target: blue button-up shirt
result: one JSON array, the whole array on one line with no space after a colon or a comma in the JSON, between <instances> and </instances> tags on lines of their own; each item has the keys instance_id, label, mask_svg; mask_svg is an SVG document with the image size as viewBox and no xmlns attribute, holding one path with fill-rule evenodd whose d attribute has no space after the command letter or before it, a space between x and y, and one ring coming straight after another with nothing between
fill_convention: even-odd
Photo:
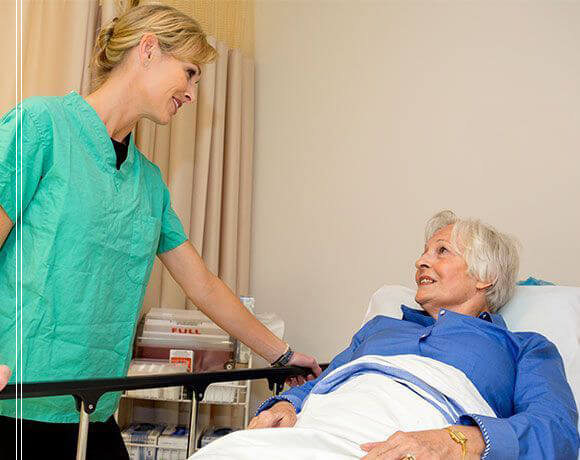
<instances>
[{"instance_id":1,"label":"blue button-up shirt","mask_svg":"<svg viewBox=\"0 0 580 460\"><path fill-rule=\"evenodd\" d=\"M538 333L509 331L500 315L483 313L477 318L442 309L436 320L424 312L402 306L403 319L378 316L368 322L355 334L349 347L334 358L327 369L316 379L268 400L258 409L259 413L282 399L291 402L298 412L315 384L333 370L351 361L366 355L390 355L413 354L434 359L453 366L465 373L496 413L497 418L473 414L463 414L457 424L479 426L486 444L482 459L539 459L577 459L580 441L577 428L578 414L573 395L566 379L562 360L554 344Z\"/></svg>"}]
</instances>

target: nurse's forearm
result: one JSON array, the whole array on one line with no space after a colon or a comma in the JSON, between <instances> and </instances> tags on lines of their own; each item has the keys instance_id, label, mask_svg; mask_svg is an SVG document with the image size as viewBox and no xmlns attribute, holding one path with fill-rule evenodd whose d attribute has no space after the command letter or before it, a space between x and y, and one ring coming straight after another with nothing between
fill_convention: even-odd
<instances>
[{"instance_id":1,"label":"nurse's forearm","mask_svg":"<svg viewBox=\"0 0 580 460\"><path fill-rule=\"evenodd\" d=\"M261 323L242 305L240 301L222 281L210 272L197 252L190 242L186 242L174 249L161 254L160 258L173 277L193 303L212 319L216 324L233 336L240 340L271 363L280 357L286 350L285 343L279 339Z\"/></svg>"},{"instance_id":2,"label":"nurse's forearm","mask_svg":"<svg viewBox=\"0 0 580 460\"><path fill-rule=\"evenodd\" d=\"M13 226L13 222L0 205L0 248L2 247L5 241Z\"/></svg>"},{"instance_id":3,"label":"nurse's forearm","mask_svg":"<svg viewBox=\"0 0 580 460\"><path fill-rule=\"evenodd\" d=\"M279 358L286 350L286 344L278 338L249 312L227 286L218 278L213 275L203 299L197 300L196 305L223 329L240 340L260 355L270 363Z\"/></svg>"}]
</instances>

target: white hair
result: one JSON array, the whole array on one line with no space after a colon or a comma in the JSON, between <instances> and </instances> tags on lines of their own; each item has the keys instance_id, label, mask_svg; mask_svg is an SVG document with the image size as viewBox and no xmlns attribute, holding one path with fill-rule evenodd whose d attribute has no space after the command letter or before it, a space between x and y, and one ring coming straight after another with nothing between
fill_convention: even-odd
<instances>
[{"instance_id":1,"label":"white hair","mask_svg":"<svg viewBox=\"0 0 580 460\"><path fill-rule=\"evenodd\" d=\"M519 244L514 237L500 232L476 219L462 219L456 216L452 211L444 210L433 216L427 223L425 231L425 239L426 243L438 230L452 224L451 242L464 259L468 267L468 273L479 281L492 283L485 293L488 306L492 312L496 312L508 302L514 293L516 280L519 268Z\"/></svg>"}]
</instances>

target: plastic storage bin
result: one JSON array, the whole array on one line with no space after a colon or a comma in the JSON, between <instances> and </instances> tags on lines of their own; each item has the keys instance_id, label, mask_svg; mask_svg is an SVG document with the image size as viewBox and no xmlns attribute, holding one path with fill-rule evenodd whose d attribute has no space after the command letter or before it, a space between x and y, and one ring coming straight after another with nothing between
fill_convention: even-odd
<instances>
[{"instance_id":1,"label":"plastic storage bin","mask_svg":"<svg viewBox=\"0 0 580 460\"><path fill-rule=\"evenodd\" d=\"M152 309L144 318L142 332L136 339L136 358L140 359L169 360L171 349L190 350L194 352L193 372L214 371L233 367L233 357L234 345L232 339L202 313L196 310L160 309Z\"/></svg>"},{"instance_id":2,"label":"plastic storage bin","mask_svg":"<svg viewBox=\"0 0 580 460\"><path fill-rule=\"evenodd\" d=\"M128 376L138 376L156 374L154 375L164 374L187 373L187 368L183 365L161 362L142 360L132 360L129 369ZM179 400L182 396L182 386L174 386L176 387L154 388L150 389L130 390L126 391L126 396L134 398L156 399Z\"/></svg>"},{"instance_id":3,"label":"plastic storage bin","mask_svg":"<svg viewBox=\"0 0 580 460\"><path fill-rule=\"evenodd\" d=\"M241 388L245 388L240 385L239 382L227 382L223 383L215 383L208 386L206 390L204 398L204 402L228 403L232 403L237 402L237 397L236 399L237 391Z\"/></svg>"}]
</instances>

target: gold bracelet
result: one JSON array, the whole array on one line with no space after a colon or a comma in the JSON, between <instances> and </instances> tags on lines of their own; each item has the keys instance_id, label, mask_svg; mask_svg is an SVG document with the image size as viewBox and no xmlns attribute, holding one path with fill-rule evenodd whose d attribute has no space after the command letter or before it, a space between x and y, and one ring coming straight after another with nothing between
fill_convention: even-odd
<instances>
[{"instance_id":1,"label":"gold bracelet","mask_svg":"<svg viewBox=\"0 0 580 460\"><path fill-rule=\"evenodd\" d=\"M462 460L465 460L467 451L467 438L461 431L455 430L448 426L446 429L449 433L453 441L461 445L462 453Z\"/></svg>"}]
</instances>

